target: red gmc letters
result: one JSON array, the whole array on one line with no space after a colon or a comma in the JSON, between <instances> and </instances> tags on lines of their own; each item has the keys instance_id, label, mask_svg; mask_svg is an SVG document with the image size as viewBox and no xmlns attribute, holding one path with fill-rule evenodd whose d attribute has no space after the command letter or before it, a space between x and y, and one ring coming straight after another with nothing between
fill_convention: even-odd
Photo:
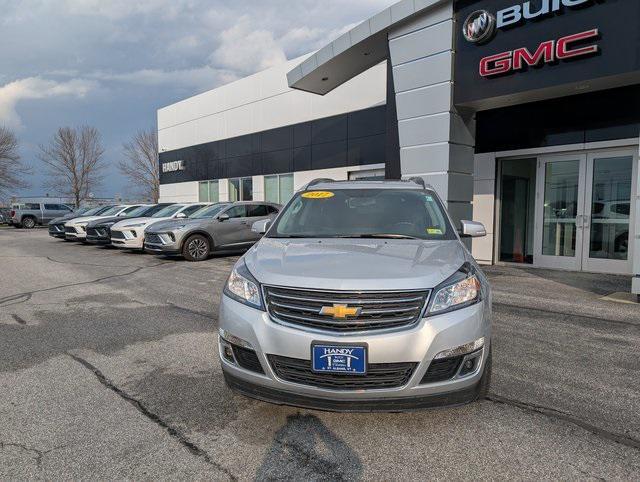
<instances>
[{"instance_id":1,"label":"red gmc letters","mask_svg":"<svg viewBox=\"0 0 640 482\"><path fill-rule=\"evenodd\" d=\"M511 71L521 70L527 66L536 66L542 62L547 63L593 54L598 52L598 45L591 45L579 47L573 46L577 42L598 37L600 31L596 28L591 30L571 35L555 40L544 41L532 54L526 47L485 57L480 62L480 76L488 77L507 73Z\"/></svg>"}]
</instances>

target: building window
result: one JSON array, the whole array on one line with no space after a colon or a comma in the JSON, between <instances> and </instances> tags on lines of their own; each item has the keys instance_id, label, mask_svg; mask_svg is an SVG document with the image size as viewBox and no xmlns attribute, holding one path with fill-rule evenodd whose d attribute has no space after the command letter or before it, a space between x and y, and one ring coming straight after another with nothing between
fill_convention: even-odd
<instances>
[{"instance_id":1,"label":"building window","mask_svg":"<svg viewBox=\"0 0 640 482\"><path fill-rule=\"evenodd\" d=\"M371 170L353 171L348 173L348 179L351 180L376 181L385 179L385 169L373 169Z\"/></svg>"},{"instance_id":2,"label":"building window","mask_svg":"<svg viewBox=\"0 0 640 482\"><path fill-rule=\"evenodd\" d=\"M249 201L253 200L253 181L252 177L241 178L229 179L229 199L231 202L240 201Z\"/></svg>"},{"instance_id":3,"label":"building window","mask_svg":"<svg viewBox=\"0 0 640 482\"><path fill-rule=\"evenodd\" d=\"M219 202L219 184L217 180L215 181L205 181L199 183L199 202Z\"/></svg>"},{"instance_id":4,"label":"building window","mask_svg":"<svg viewBox=\"0 0 640 482\"><path fill-rule=\"evenodd\" d=\"M265 176L264 193L265 191L265 201L284 204L293 196L294 186L293 174L284 174L282 175L277 175Z\"/></svg>"}]
</instances>

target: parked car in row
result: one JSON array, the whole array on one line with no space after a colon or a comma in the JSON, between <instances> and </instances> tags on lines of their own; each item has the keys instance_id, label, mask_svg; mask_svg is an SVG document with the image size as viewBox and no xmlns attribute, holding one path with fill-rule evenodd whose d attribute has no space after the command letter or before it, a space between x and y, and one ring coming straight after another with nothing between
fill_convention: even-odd
<instances>
[{"instance_id":1,"label":"parked car in row","mask_svg":"<svg viewBox=\"0 0 640 482\"><path fill-rule=\"evenodd\" d=\"M97 219L118 216L124 217L130 212L141 206L140 203L136 205L116 205L98 215L90 216L82 216L78 218L73 218L65 223L65 240L85 241L87 235L86 228L88 223Z\"/></svg>"},{"instance_id":2,"label":"parked car in row","mask_svg":"<svg viewBox=\"0 0 640 482\"><path fill-rule=\"evenodd\" d=\"M46 225L53 219L72 213L72 208L66 205L57 203L24 203L15 205L10 212L10 224L19 228L31 229L39 225Z\"/></svg>"},{"instance_id":3,"label":"parked car in row","mask_svg":"<svg viewBox=\"0 0 640 482\"><path fill-rule=\"evenodd\" d=\"M90 207L82 207L73 212L52 220L48 224L49 235L56 238L65 239L65 224L69 220L83 216L96 216L114 206L110 205L102 205L104 206Z\"/></svg>"},{"instance_id":4,"label":"parked car in row","mask_svg":"<svg viewBox=\"0 0 640 482\"><path fill-rule=\"evenodd\" d=\"M253 223L263 220L273 220L277 215L280 209L278 204L262 202L238 202L234 203L218 203L197 212L188 219L177 219L153 224L146 230L144 246L147 252L158 254L173 255L180 254L189 261L201 261L207 258L213 251L234 251L247 249L257 242L261 236L251 230Z\"/></svg>"},{"instance_id":5,"label":"parked car in row","mask_svg":"<svg viewBox=\"0 0 640 482\"><path fill-rule=\"evenodd\" d=\"M129 220L151 216L166 207L171 205L169 202L162 204L153 204L143 205L129 212L124 216L101 217L88 223L86 229L87 234L86 238L86 242L91 244L106 245L111 245L111 227L115 224L126 219Z\"/></svg>"},{"instance_id":6,"label":"parked car in row","mask_svg":"<svg viewBox=\"0 0 640 482\"><path fill-rule=\"evenodd\" d=\"M111 242L113 246L118 248L142 250L144 246L144 233L146 228L157 222L174 218L177 219L185 219L196 212L205 207L210 205L210 203L179 203L170 205L150 216L137 219L133 221L129 220L125 220L111 226Z\"/></svg>"},{"instance_id":7,"label":"parked car in row","mask_svg":"<svg viewBox=\"0 0 640 482\"><path fill-rule=\"evenodd\" d=\"M183 255L188 261L204 261L213 251L244 251L260 240L261 234L251 228L258 221L273 221L281 209L280 205L268 202L235 202L211 203L199 202L195 203L172 203L104 206L83 211L53 220L49 225L49 234L53 237L75 240L97 245L111 245L120 248L145 251L149 253L161 255Z\"/></svg>"}]
</instances>

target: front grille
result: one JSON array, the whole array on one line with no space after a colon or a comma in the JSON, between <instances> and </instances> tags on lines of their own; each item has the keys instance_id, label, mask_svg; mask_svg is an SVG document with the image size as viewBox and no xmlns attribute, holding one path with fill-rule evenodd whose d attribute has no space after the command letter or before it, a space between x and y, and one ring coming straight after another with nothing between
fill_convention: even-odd
<instances>
[{"instance_id":1,"label":"front grille","mask_svg":"<svg viewBox=\"0 0 640 482\"><path fill-rule=\"evenodd\" d=\"M100 227L95 227L91 228L87 228L87 237L107 238L109 237L108 230L108 228Z\"/></svg>"},{"instance_id":2,"label":"front grille","mask_svg":"<svg viewBox=\"0 0 640 482\"><path fill-rule=\"evenodd\" d=\"M323 388L339 390L382 389L400 387L407 384L418 363L397 363L369 364L365 375L332 374L328 373L316 373L311 370L311 361L272 355L268 355L269 362L277 377L286 381Z\"/></svg>"},{"instance_id":3,"label":"front grille","mask_svg":"<svg viewBox=\"0 0 640 482\"><path fill-rule=\"evenodd\" d=\"M233 354L239 366L247 370L263 374L264 372L257 355L253 350L242 347L236 345L232 345Z\"/></svg>"},{"instance_id":4,"label":"front grille","mask_svg":"<svg viewBox=\"0 0 640 482\"><path fill-rule=\"evenodd\" d=\"M462 361L463 356L455 357L433 360L420 383L424 384L445 381L453 378L456 374Z\"/></svg>"},{"instance_id":5,"label":"front grille","mask_svg":"<svg viewBox=\"0 0 640 482\"><path fill-rule=\"evenodd\" d=\"M392 292L327 291L305 290L275 287L265 287L265 297L269 314L277 321L319 329L341 332L350 332L366 330L377 330L407 326L416 323L419 319L429 295L429 291L414 291ZM330 315L320 315L322 307L331 307L335 305L346 305L352 308L361 308L360 314L354 317L336 318Z\"/></svg>"},{"instance_id":6,"label":"front grille","mask_svg":"<svg viewBox=\"0 0 640 482\"><path fill-rule=\"evenodd\" d=\"M112 231L111 234L111 239L117 239L122 240L126 239L123 231Z\"/></svg>"},{"instance_id":7,"label":"front grille","mask_svg":"<svg viewBox=\"0 0 640 482\"><path fill-rule=\"evenodd\" d=\"M159 235L158 235L154 233L146 233L145 236L145 241L146 243L155 244L162 244L162 240Z\"/></svg>"},{"instance_id":8,"label":"front grille","mask_svg":"<svg viewBox=\"0 0 640 482\"><path fill-rule=\"evenodd\" d=\"M63 224L54 224L49 226L49 232L58 233L60 233L65 232L65 228Z\"/></svg>"},{"instance_id":9,"label":"front grille","mask_svg":"<svg viewBox=\"0 0 640 482\"><path fill-rule=\"evenodd\" d=\"M76 234L77 234L77 232L75 228L71 227L65 227L65 233Z\"/></svg>"}]
</instances>

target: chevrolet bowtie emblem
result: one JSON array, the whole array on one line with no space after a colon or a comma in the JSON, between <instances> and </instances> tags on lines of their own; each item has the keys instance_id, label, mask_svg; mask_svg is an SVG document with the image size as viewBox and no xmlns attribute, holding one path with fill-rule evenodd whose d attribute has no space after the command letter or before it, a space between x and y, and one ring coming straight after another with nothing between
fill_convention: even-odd
<instances>
[{"instance_id":1,"label":"chevrolet bowtie emblem","mask_svg":"<svg viewBox=\"0 0 640 482\"><path fill-rule=\"evenodd\" d=\"M349 317L354 317L360 315L362 308L358 307L350 307L346 305L336 304L332 306L323 306L321 309L320 314L330 316L337 319L343 319Z\"/></svg>"}]
</instances>

